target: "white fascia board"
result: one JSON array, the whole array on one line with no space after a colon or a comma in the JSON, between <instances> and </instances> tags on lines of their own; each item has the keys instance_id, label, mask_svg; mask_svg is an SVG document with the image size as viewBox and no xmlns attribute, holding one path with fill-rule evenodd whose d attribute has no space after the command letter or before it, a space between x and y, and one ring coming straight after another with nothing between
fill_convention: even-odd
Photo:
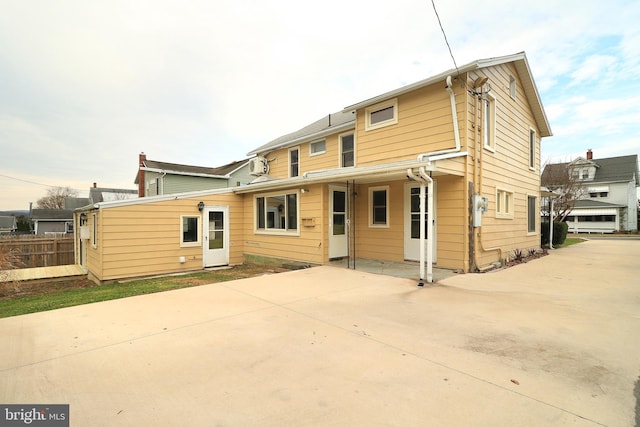
<instances>
[{"instance_id":1,"label":"white fascia board","mask_svg":"<svg viewBox=\"0 0 640 427\"><path fill-rule=\"evenodd\" d=\"M355 129L355 119L341 125L325 129L321 131L306 135L301 136L293 139L284 141L265 150L254 150L246 154L248 155L255 155L272 151L277 149L295 145L300 143L314 140L336 133L343 132L350 129Z\"/></svg>"},{"instance_id":2,"label":"white fascia board","mask_svg":"<svg viewBox=\"0 0 640 427\"><path fill-rule=\"evenodd\" d=\"M240 166L226 174L225 177L230 178L232 174L236 173L238 171L244 167L248 165L249 161L247 161Z\"/></svg>"},{"instance_id":3,"label":"white fascia board","mask_svg":"<svg viewBox=\"0 0 640 427\"><path fill-rule=\"evenodd\" d=\"M197 197L204 197L212 195L221 194L232 193L235 187L228 187L219 189L203 190L165 195L143 197L139 198L106 202L102 202L75 209L75 212L80 212L98 209L106 209L114 207L138 205L172 200L176 200Z\"/></svg>"},{"instance_id":4,"label":"white fascia board","mask_svg":"<svg viewBox=\"0 0 640 427\"><path fill-rule=\"evenodd\" d=\"M360 167L332 169L308 172L301 176L264 182L264 183L251 184L241 187L235 187L233 191L239 194L270 190L281 188L319 183L356 178L362 178L381 177L405 172L409 168L424 167L428 170L437 171L437 167L435 161L430 161L426 159L422 161L416 160L411 160ZM457 156L466 156L467 152L461 152Z\"/></svg>"},{"instance_id":5,"label":"white fascia board","mask_svg":"<svg viewBox=\"0 0 640 427\"><path fill-rule=\"evenodd\" d=\"M202 173L195 173L179 171L170 170L154 168L142 167L140 169L144 171L159 173L176 175L187 176L200 177L222 179L229 179L229 175L218 175Z\"/></svg>"}]
</instances>

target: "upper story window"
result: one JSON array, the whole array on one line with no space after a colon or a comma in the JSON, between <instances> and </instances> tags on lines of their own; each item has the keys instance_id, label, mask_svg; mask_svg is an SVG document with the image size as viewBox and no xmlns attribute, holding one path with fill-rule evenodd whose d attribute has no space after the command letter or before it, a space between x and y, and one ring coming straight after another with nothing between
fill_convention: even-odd
<instances>
[{"instance_id":1,"label":"upper story window","mask_svg":"<svg viewBox=\"0 0 640 427\"><path fill-rule=\"evenodd\" d=\"M340 136L340 167L351 167L355 165L354 158L355 160L355 149L354 134L345 134Z\"/></svg>"},{"instance_id":2,"label":"upper story window","mask_svg":"<svg viewBox=\"0 0 640 427\"><path fill-rule=\"evenodd\" d=\"M516 99L517 90L516 81L514 76L510 76L509 86L509 90L511 98Z\"/></svg>"},{"instance_id":3,"label":"upper story window","mask_svg":"<svg viewBox=\"0 0 640 427\"><path fill-rule=\"evenodd\" d=\"M310 144L309 155L312 156L322 154L326 152L326 142L325 140L321 140L319 141L311 142Z\"/></svg>"},{"instance_id":4,"label":"upper story window","mask_svg":"<svg viewBox=\"0 0 640 427\"><path fill-rule=\"evenodd\" d=\"M299 147L294 147L296 148L291 148L289 151L289 176L291 177L295 177L299 175Z\"/></svg>"},{"instance_id":5,"label":"upper story window","mask_svg":"<svg viewBox=\"0 0 640 427\"><path fill-rule=\"evenodd\" d=\"M495 128L496 110L495 103L496 105L495 97L487 93L482 100L483 119L482 126L482 136L484 147L490 150L495 150Z\"/></svg>"},{"instance_id":6,"label":"upper story window","mask_svg":"<svg viewBox=\"0 0 640 427\"><path fill-rule=\"evenodd\" d=\"M365 130L371 130L391 125L396 124L398 120L397 105L397 98L391 100L376 104L365 109Z\"/></svg>"},{"instance_id":7,"label":"upper story window","mask_svg":"<svg viewBox=\"0 0 640 427\"><path fill-rule=\"evenodd\" d=\"M530 129L529 136L529 168L533 170L535 169L535 162L536 144L537 142L536 131L532 129Z\"/></svg>"}]
</instances>

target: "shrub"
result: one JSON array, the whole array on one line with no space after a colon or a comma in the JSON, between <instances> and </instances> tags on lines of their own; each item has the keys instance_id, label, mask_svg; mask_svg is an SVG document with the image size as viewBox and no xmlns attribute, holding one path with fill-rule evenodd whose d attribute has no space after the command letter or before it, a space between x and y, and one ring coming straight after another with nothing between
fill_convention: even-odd
<instances>
[{"instance_id":1,"label":"shrub","mask_svg":"<svg viewBox=\"0 0 640 427\"><path fill-rule=\"evenodd\" d=\"M561 222L555 221L553 231L553 246L559 246L563 244L566 238L568 231L568 224L565 222ZM549 246L549 221L544 221L546 222L542 222L541 229L541 245L545 246Z\"/></svg>"}]
</instances>

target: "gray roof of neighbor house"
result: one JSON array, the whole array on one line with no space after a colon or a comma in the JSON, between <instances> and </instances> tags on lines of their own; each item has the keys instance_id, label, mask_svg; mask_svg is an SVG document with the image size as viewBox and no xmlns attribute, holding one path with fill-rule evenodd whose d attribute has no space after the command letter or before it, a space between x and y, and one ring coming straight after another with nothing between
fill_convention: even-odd
<instances>
[{"instance_id":1,"label":"gray roof of neighbor house","mask_svg":"<svg viewBox=\"0 0 640 427\"><path fill-rule=\"evenodd\" d=\"M575 203L574 208L578 208L582 209L587 208L607 208L624 207L624 205L616 204L588 199L581 200L576 200Z\"/></svg>"},{"instance_id":2,"label":"gray roof of neighbor house","mask_svg":"<svg viewBox=\"0 0 640 427\"><path fill-rule=\"evenodd\" d=\"M207 176L225 178L231 173L248 163L249 158L238 161L234 161L219 167L207 167L187 165L165 162L156 161L147 159L143 161L143 168L170 173L185 175ZM137 174L134 183L138 184L138 178Z\"/></svg>"},{"instance_id":3,"label":"gray roof of neighbor house","mask_svg":"<svg viewBox=\"0 0 640 427\"><path fill-rule=\"evenodd\" d=\"M31 214L31 219L38 220L55 220L59 221L66 220L73 220L73 210L67 209L37 209L32 209Z\"/></svg>"},{"instance_id":4,"label":"gray roof of neighbor house","mask_svg":"<svg viewBox=\"0 0 640 427\"><path fill-rule=\"evenodd\" d=\"M345 108L340 112L329 115L295 132L282 136L251 151L247 154L253 155L296 144L304 140L309 141L337 131L354 122L353 112L357 110L435 83L446 80L447 76L452 76L502 64L513 62L521 79L523 87L542 137L551 136L552 132L542 104L540 96L532 76L525 52L511 55L478 60L454 69L448 70L439 74L368 99Z\"/></svg>"},{"instance_id":5,"label":"gray roof of neighbor house","mask_svg":"<svg viewBox=\"0 0 640 427\"><path fill-rule=\"evenodd\" d=\"M635 174L636 185L640 185L640 174L638 168L638 155L629 155L599 159L583 160L592 162L597 166L595 176L593 180L584 181L585 184L603 182L618 182L623 181L627 182L632 180ZM543 183L550 176L560 176L557 172L560 169L566 169L571 162L545 165L542 175Z\"/></svg>"},{"instance_id":6,"label":"gray roof of neighbor house","mask_svg":"<svg viewBox=\"0 0 640 427\"><path fill-rule=\"evenodd\" d=\"M72 210L89 205L90 203L91 205L91 199L89 198L85 198L67 197L64 201L64 208L68 210Z\"/></svg>"},{"instance_id":7,"label":"gray roof of neighbor house","mask_svg":"<svg viewBox=\"0 0 640 427\"><path fill-rule=\"evenodd\" d=\"M17 227L16 217L14 216L0 216L0 230L15 230Z\"/></svg>"}]
</instances>

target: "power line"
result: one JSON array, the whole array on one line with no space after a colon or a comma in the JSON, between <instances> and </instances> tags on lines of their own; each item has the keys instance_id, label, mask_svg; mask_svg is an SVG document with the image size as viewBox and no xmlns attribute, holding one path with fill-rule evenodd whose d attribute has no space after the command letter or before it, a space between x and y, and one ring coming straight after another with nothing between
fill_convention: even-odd
<instances>
[{"instance_id":1,"label":"power line","mask_svg":"<svg viewBox=\"0 0 640 427\"><path fill-rule=\"evenodd\" d=\"M0 177L2 177L17 181L23 182L35 185L37 185L50 188L62 187L63 186L58 186L40 183L23 179L14 177L8 175L2 174L0 174ZM71 190L78 191L82 191L84 190L75 189L71 188Z\"/></svg>"},{"instance_id":2,"label":"power line","mask_svg":"<svg viewBox=\"0 0 640 427\"><path fill-rule=\"evenodd\" d=\"M454 64L455 68L458 71L458 77L460 73L449 43L445 32L443 27L438 13L435 4L434 0L431 0L434 11L438 21L439 25L444 37L445 42L448 48L449 52Z\"/></svg>"}]
</instances>

